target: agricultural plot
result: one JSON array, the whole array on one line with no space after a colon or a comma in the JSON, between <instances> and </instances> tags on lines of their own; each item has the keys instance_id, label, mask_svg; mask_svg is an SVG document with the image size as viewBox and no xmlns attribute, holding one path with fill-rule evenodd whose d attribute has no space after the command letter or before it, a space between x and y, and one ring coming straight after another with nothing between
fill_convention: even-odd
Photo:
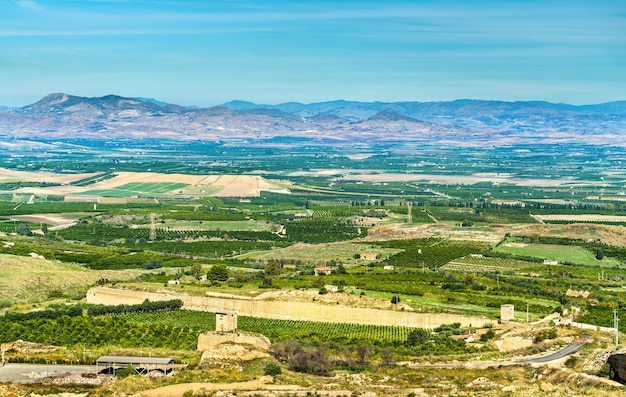
<instances>
[{"instance_id":1,"label":"agricultural plot","mask_svg":"<svg viewBox=\"0 0 626 397\"><path fill-rule=\"evenodd\" d=\"M170 326L163 324L145 324L129 321L122 316L112 316L92 317L84 316L70 317L64 316L57 319L38 319L19 321L4 320L0 322L0 343L22 340L59 346L72 347L80 343L90 348L113 348L113 346L124 348L135 348L139 346L149 346L153 348L164 348L180 350L194 350L197 344L197 331L187 326Z\"/></svg>"},{"instance_id":2,"label":"agricultural plot","mask_svg":"<svg viewBox=\"0 0 626 397\"><path fill-rule=\"evenodd\" d=\"M510 272L529 271L544 266L543 264L524 261L513 259L499 258L495 258L469 255L452 261L441 267L442 270L461 272L465 273L469 272L473 273L490 272Z\"/></svg>"},{"instance_id":3,"label":"agricultural plot","mask_svg":"<svg viewBox=\"0 0 626 397\"><path fill-rule=\"evenodd\" d=\"M614 267L620 264L620 261L614 258L604 257L601 261L596 259L595 254L579 246L570 246L546 244L507 242L494 248L494 252L510 254L515 255L542 259L555 260L561 263L569 263L586 265L591 266L599 266Z\"/></svg>"},{"instance_id":4,"label":"agricultural plot","mask_svg":"<svg viewBox=\"0 0 626 397\"><path fill-rule=\"evenodd\" d=\"M186 187L189 184L170 182L132 182L110 189L103 189L89 190L78 194L85 195L111 197L122 197L145 196L160 196L172 191L181 189Z\"/></svg>"},{"instance_id":5,"label":"agricultural plot","mask_svg":"<svg viewBox=\"0 0 626 397\"><path fill-rule=\"evenodd\" d=\"M185 221L181 220L174 221L166 220L159 224L159 228L174 231L183 231L187 230L192 231L214 230L229 231L270 231L278 229L278 226L266 222L244 221ZM150 227L150 225L142 225L139 227Z\"/></svg>"},{"instance_id":6,"label":"agricultural plot","mask_svg":"<svg viewBox=\"0 0 626 397\"><path fill-rule=\"evenodd\" d=\"M354 255L369 254L379 255L381 260L396 254L402 251L401 249L385 248L369 244L359 244L348 242L342 242L340 243L318 244L295 244L286 248L278 249L263 253L249 254L238 258L241 259L250 259L252 258L264 261L275 261L298 262L309 264L321 264L333 261L354 266L362 264L378 262L361 259L356 259Z\"/></svg>"},{"instance_id":7,"label":"agricultural plot","mask_svg":"<svg viewBox=\"0 0 626 397\"><path fill-rule=\"evenodd\" d=\"M238 329L249 332L260 333L270 338L272 342L286 341L294 338L302 340L320 341L334 343L373 343L385 345L402 343L413 329L404 327L345 324L269 319L244 316L238 316ZM156 313L134 313L121 316L130 322L178 328L184 328L188 327L198 332L205 332L215 330L215 313L182 310Z\"/></svg>"},{"instance_id":8,"label":"agricultural plot","mask_svg":"<svg viewBox=\"0 0 626 397\"><path fill-rule=\"evenodd\" d=\"M537 223L537 220L530 216L527 211L520 209L475 208L460 208L438 207L428 207L428 211L439 221L453 222L458 223L468 223L466 222L481 223L510 224L522 223L527 224Z\"/></svg>"},{"instance_id":9,"label":"agricultural plot","mask_svg":"<svg viewBox=\"0 0 626 397\"><path fill-rule=\"evenodd\" d=\"M490 249L490 245L479 241L461 240L433 239L415 239L413 240L398 240L379 242L379 246L390 248L403 249L403 251L390 257L384 264L392 265L401 268L416 268L427 267L431 269L436 269L444 265L453 260L473 254L482 254L486 252Z\"/></svg>"}]
</instances>

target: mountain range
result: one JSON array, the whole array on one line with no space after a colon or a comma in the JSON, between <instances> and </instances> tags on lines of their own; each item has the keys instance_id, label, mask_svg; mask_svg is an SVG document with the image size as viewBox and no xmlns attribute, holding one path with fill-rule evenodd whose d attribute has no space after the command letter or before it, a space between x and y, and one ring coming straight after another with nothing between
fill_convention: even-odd
<instances>
[{"instance_id":1,"label":"mountain range","mask_svg":"<svg viewBox=\"0 0 626 397\"><path fill-rule=\"evenodd\" d=\"M327 138L345 142L401 141L434 142L449 144L509 144L517 142L559 142L576 141L600 144L622 142L626 133L626 101L580 106L542 102L514 102L471 100L460 100L444 102L363 102L341 100L308 104L292 102L275 105L264 105L241 101L232 101L219 106L204 108L187 107L143 98L129 98L113 95L91 98L58 93L48 95L36 103L19 108L0 108L0 136L44 140L79 138L100 139L128 138L133 139L150 138L188 140L218 140L231 138L250 139L266 139L279 136L301 137L314 139Z\"/></svg>"}]
</instances>

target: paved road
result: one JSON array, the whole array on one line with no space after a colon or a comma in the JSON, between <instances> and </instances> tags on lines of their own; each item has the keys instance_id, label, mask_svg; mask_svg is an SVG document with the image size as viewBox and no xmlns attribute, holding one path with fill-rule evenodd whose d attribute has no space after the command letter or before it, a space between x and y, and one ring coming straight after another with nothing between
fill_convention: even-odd
<instances>
[{"instance_id":1,"label":"paved road","mask_svg":"<svg viewBox=\"0 0 626 397\"><path fill-rule=\"evenodd\" d=\"M49 376L67 373L79 374L84 373L95 373L96 367L87 365L61 365L47 364L24 364L10 363L0 367L0 383L16 382L19 383L33 383L38 381L42 378Z\"/></svg>"},{"instance_id":2,"label":"paved road","mask_svg":"<svg viewBox=\"0 0 626 397\"><path fill-rule=\"evenodd\" d=\"M430 367L439 368L476 368L478 369L494 367L520 365L545 363L564 358L576 352L584 346L584 343L575 342L556 352L544 356L521 360L511 361L478 361L461 363L447 364L424 364L414 365L408 364L407 366L411 368L426 368Z\"/></svg>"},{"instance_id":3,"label":"paved road","mask_svg":"<svg viewBox=\"0 0 626 397\"><path fill-rule=\"evenodd\" d=\"M563 358L576 352L581 349L584 345L584 343L572 343L561 350L557 352L550 354L549 355L531 359L518 361L519 364L523 364L544 363L557 360Z\"/></svg>"}]
</instances>

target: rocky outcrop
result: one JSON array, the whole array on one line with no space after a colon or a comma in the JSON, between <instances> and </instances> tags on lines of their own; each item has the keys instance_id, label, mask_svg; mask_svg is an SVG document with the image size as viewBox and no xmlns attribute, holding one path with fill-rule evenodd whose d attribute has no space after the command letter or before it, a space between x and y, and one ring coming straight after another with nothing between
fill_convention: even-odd
<instances>
[{"instance_id":1,"label":"rocky outcrop","mask_svg":"<svg viewBox=\"0 0 626 397\"><path fill-rule=\"evenodd\" d=\"M622 383L626 383L626 354L615 354L608 357L607 363L611 366L611 368L613 375L613 379L618 381Z\"/></svg>"}]
</instances>

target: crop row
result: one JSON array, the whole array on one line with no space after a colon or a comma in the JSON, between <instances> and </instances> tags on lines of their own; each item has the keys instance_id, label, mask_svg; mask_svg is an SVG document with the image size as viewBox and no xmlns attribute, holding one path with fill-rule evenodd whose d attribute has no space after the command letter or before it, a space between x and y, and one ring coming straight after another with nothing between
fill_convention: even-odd
<instances>
[{"instance_id":1,"label":"crop row","mask_svg":"<svg viewBox=\"0 0 626 397\"><path fill-rule=\"evenodd\" d=\"M118 226L110 224L95 223L91 224L82 223L66 229L59 230L57 234L62 237L69 240L84 241L88 241L96 239L102 241L108 241L120 239L131 240L149 240L151 232L149 227L132 228L125 226ZM284 239L269 231L229 230L175 230L160 228L156 228L154 236L156 240L163 241L171 240L221 238L229 240L256 241L280 241Z\"/></svg>"},{"instance_id":2,"label":"crop row","mask_svg":"<svg viewBox=\"0 0 626 397\"><path fill-rule=\"evenodd\" d=\"M482 272L509 271L523 269L527 269L540 266L540 264L513 259L505 258L475 257L471 256L467 256L450 262L449 262L441 268L445 270L464 272Z\"/></svg>"},{"instance_id":3,"label":"crop row","mask_svg":"<svg viewBox=\"0 0 626 397\"><path fill-rule=\"evenodd\" d=\"M445 207L429 207L428 209L437 220L443 221L463 222L464 221L494 223L506 224L521 223L537 223L537 221L528 214L528 212L522 209L509 209L487 208L475 209L471 208L453 209Z\"/></svg>"},{"instance_id":4,"label":"crop row","mask_svg":"<svg viewBox=\"0 0 626 397\"><path fill-rule=\"evenodd\" d=\"M380 243L381 246L391 248L402 248L405 250L390 257L385 264L401 267L427 267L432 269L440 267L455 259L467 256L471 254L481 254L487 252L489 248L488 244L476 241L454 240L443 240L438 241L426 239L424 240L416 240L394 241Z\"/></svg>"},{"instance_id":5,"label":"crop row","mask_svg":"<svg viewBox=\"0 0 626 397\"><path fill-rule=\"evenodd\" d=\"M294 339L316 340L339 343L364 343L368 341L379 344L397 343L404 341L412 329L405 327L349 324L287 320L269 319L254 317L238 316L238 329L243 331L259 333L267 336L274 342ZM171 327L188 327L199 332L205 332L215 330L215 313L182 310L156 313L131 313L122 317L136 323L154 325L165 325Z\"/></svg>"},{"instance_id":6,"label":"crop row","mask_svg":"<svg viewBox=\"0 0 626 397\"><path fill-rule=\"evenodd\" d=\"M33 342L68 347L81 343L89 347L99 347L109 345L124 347L149 346L155 348L188 349L194 349L197 342L197 332L187 327L179 327L162 324L148 324L129 321L122 316L109 316L93 317L83 316L73 317L64 316L54 319L37 319L22 321L0 321L0 344L21 339Z\"/></svg>"}]
</instances>

